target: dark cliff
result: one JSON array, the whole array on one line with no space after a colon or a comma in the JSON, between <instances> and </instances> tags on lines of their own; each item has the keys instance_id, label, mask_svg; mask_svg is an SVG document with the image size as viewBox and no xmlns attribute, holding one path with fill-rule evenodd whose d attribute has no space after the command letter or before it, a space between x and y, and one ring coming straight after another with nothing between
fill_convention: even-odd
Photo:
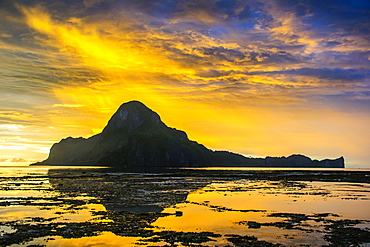
<instances>
[{"instance_id":1,"label":"dark cliff","mask_svg":"<svg viewBox=\"0 0 370 247\"><path fill-rule=\"evenodd\" d=\"M241 155L225 151L213 151L194 141L189 140L185 132L166 126L161 120L158 114L148 108L140 102L136 101L131 101L120 106L116 113L112 116L107 125L100 134L95 135L87 139L83 138L76 138L68 137L53 145L50 151L49 157L45 160L35 165L75 165L98 166L109 166L126 168L143 167L194 167L227 166L266 167L344 167L344 161L342 157L337 160L312 161L310 158L300 155L294 155L287 158L247 158Z\"/></svg>"},{"instance_id":2,"label":"dark cliff","mask_svg":"<svg viewBox=\"0 0 370 247\"><path fill-rule=\"evenodd\" d=\"M73 138L69 137L60 141L52 146L49 156L45 161L38 163L44 165L75 165L133 167L154 167L152 166L175 167L210 166L212 163L212 152L199 143L189 140L185 132L168 127L162 122L158 114L148 108L140 102L136 101L132 101L121 105L117 112L112 116L107 125L100 134L91 137L87 139L83 138Z\"/></svg>"}]
</instances>

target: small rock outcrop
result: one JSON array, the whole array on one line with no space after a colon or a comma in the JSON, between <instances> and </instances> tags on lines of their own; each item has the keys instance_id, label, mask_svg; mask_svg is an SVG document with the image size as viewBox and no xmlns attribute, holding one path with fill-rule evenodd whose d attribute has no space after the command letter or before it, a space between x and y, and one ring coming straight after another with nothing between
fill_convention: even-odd
<instances>
[{"instance_id":1,"label":"small rock outcrop","mask_svg":"<svg viewBox=\"0 0 370 247\"><path fill-rule=\"evenodd\" d=\"M295 154L288 157L266 157L264 166L267 167L300 167L305 168L303 167L312 168L344 168L345 166L344 162L344 158L342 157L333 160L327 159L319 161L317 160L313 160L310 158L303 155L299 155Z\"/></svg>"},{"instance_id":2,"label":"small rock outcrop","mask_svg":"<svg viewBox=\"0 0 370 247\"><path fill-rule=\"evenodd\" d=\"M63 139L58 143L53 144L47 159L34 165L68 165L107 166L125 168L152 167L195 167L234 166L257 167L344 167L344 161L343 157L336 160L313 161L309 158L302 155L293 155L287 158L283 157L279 158L267 157L266 159L260 158L248 158L244 156L226 151L213 151L194 141L189 140L185 132L166 126L161 120L159 115L140 102L136 101L132 101L127 103L122 104L117 111L111 118L106 126L101 133L86 139L81 137L75 138L70 137Z\"/></svg>"}]
</instances>

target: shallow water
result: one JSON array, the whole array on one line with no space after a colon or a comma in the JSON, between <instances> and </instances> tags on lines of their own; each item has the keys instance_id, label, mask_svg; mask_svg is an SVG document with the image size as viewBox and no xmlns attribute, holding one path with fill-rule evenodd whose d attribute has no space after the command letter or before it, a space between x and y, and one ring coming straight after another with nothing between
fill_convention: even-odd
<instances>
[{"instance_id":1,"label":"shallow water","mask_svg":"<svg viewBox=\"0 0 370 247\"><path fill-rule=\"evenodd\" d=\"M370 225L370 183L285 180L249 179L231 176L223 177L218 173L215 177L189 176L181 176L177 174L145 173L116 173L109 171L84 168L79 168L61 172L50 172L48 167L0 168L0 245L17 246L39 245L52 246L134 246L152 245L161 246L168 244L187 245L187 240L181 240L182 235L189 232L191 241L199 237L204 237L205 232L211 232L207 239L197 243L202 246L223 246L232 245L229 235L254 236L259 240L289 246L307 245L312 246L320 246L332 243L327 237L337 229L329 228L342 220L352 220L346 227L358 228L370 239L369 231ZM16 243L9 240L18 231L25 239ZM367 244L362 238L360 244ZM172 239L167 233L177 237Z\"/></svg>"},{"instance_id":2,"label":"shallow water","mask_svg":"<svg viewBox=\"0 0 370 247\"><path fill-rule=\"evenodd\" d=\"M277 182L262 181L238 180L233 182L213 183L189 195L186 203L177 204L173 208L169 208L164 211L171 213L180 209L183 213L182 217L171 216L158 219L153 225L169 230L182 231L209 231L219 233L223 235L230 234L252 235L264 240L276 243L281 243L286 245L313 244L322 245L327 243L317 231L323 228L317 225L314 220L306 220L304 229L317 230L310 233L305 231L267 227L262 227L256 230L238 222L254 221L260 223L279 222L283 219L275 217L268 217L269 214L276 212L284 212L310 215L328 213L340 215L335 217L326 217L330 219L360 219L369 220L363 227L370 227L370 217L369 211L370 201L370 184L350 183L306 182L293 183L287 187Z\"/></svg>"}]
</instances>

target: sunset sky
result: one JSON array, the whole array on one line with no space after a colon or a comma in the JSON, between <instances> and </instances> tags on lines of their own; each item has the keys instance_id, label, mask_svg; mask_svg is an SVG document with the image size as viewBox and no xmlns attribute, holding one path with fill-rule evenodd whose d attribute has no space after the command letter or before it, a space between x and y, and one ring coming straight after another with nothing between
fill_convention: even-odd
<instances>
[{"instance_id":1,"label":"sunset sky","mask_svg":"<svg viewBox=\"0 0 370 247\"><path fill-rule=\"evenodd\" d=\"M111 116L123 102L139 100L158 113L167 125L187 132L189 138L215 150L227 150L254 157L283 156L299 153L316 159L344 157L348 167L370 168L370 0L263 0L259 1L217 0L47 0L13 0L0 2L0 165L23 165L46 159L51 145L65 137L88 137L101 131Z\"/></svg>"}]
</instances>

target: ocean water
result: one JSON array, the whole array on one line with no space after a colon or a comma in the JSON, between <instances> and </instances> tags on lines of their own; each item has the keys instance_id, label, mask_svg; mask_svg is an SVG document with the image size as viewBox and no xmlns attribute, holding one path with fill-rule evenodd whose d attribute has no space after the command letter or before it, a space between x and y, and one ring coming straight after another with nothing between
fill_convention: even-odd
<instances>
[{"instance_id":1,"label":"ocean water","mask_svg":"<svg viewBox=\"0 0 370 247\"><path fill-rule=\"evenodd\" d=\"M186 246L200 236L210 233L207 240L195 243L201 246L229 246L236 236L254 236L260 241L291 246L307 245L312 246L322 246L332 243L339 226L343 228L369 236L370 220L370 177L368 182L314 181L305 181L281 179L255 179L239 175L222 177L222 173L208 173L203 176L201 172L181 175L181 171L174 173L134 173L116 172L88 167L72 167L60 169L60 167L0 167L0 246L26 246L30 245L53 246L164 246L170 244ZM182 240L177 234L193 234L190 240ZM17 232L24 238L15 243L12 238ZM113 209L121 214L103 218ZM326 172L334 169L314 169L314 173ZM280 169L287 173L299 171L301 169ZM369 246L362 237L359 241L360 246ZM247 171L256 169L233 168L231 170ZM124 222L120 222L122 213L126 217ZM127 216L134 222L127 225ZM142 214L149 218L137 218ZM168 233L177 237L169 238ZM155 213L158 208L161 213ZM343 226L338 223L348 224ZM207 171L216 170L212 168Z\"/></svg>"}]
</instances>

